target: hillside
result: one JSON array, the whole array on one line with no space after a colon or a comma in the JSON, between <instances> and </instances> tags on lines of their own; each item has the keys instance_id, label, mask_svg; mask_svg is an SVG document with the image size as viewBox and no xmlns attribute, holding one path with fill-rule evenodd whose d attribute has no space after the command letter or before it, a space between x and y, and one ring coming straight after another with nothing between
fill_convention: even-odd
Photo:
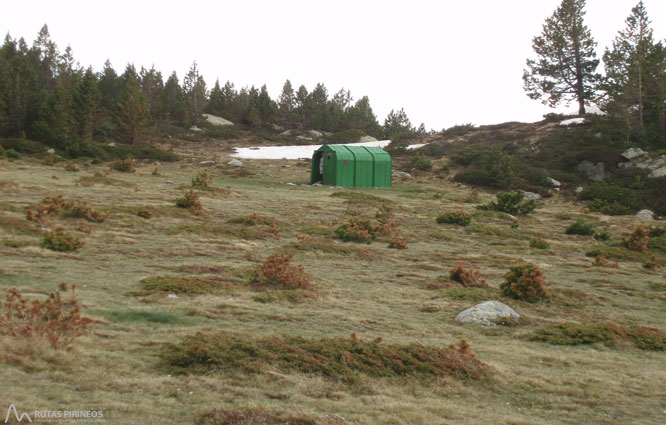
<instances>
[{"instance_id":1,"label":"hillside","mask_svg":"<svg viewBox=\"0 0 666 425\"><path fill-rule=\"evenodd\" d=\"M107 423L279 424L482 424L662 424L665 415L666 285L666 228L663 221L639 219L634 212L649 203L657 214L666 214L651 194L660 179L648 179L641 170L616 167L625 146L610 144L599 150L605 132L593 122L561 129L556 120L540 123L458 128L410 142L430 143L415 152L394 149L394 167L413 176L395 178L393 189L364 190L309 186L308 160L244 160L241 167L229 165L231 146L290 143L276 132L166 136L156 145L179 158L176 162L137 159L134 173L112 170L111 162L55 160L44 152L0 160L0 290L15 288L27 299L43 300L63 282L79 285L76 292L83 315L94 320L89 330L73 341L71 350L53 348L41 340L0 335L0 381L11 384L1 399L21 411L48 409L102 410ZM574 191L579 185L590 191L602 183L587 180L575 167L582 161L603 162L612 176L644 182L627 190L639 197L628 214L613 216L593 211ZM488 186L485 152L501 145L516 174L508 187L542 193L534 212L521 216L475 208L495 200L499 188ZM546 273L545 287L552 297L533 302L508 297L499 289L510 267L531 262ZM487 326L453 320L459 312L489 299L511 306L522 318ZM279 288L256 273L270 255L289 253L312 285L304 285L298 269L284 273L297 288ZM385 224L400 235L381 234L371 244L340 241L335 231L350 218ZM61 253L42 246L43 237L59 227L86 244L74 251ZM623 242L642 223L653 230L645 251L627 248ZM477 285L456 283L449 274L459 261L478 270ZM179 208L175 202L193 188L198 194L203 210ZM599 237L564 233L579 219L589 223ZM437 217L448 212L471 218L469 225L438 224ZM413 152L434 163L431 171L418 171ZM559 191L542 184L544 174L563 183ZM606 179L609 186L625 187L623 181ZM389 248L401 238L407 249Z\"/></svg>"}]
</instances>

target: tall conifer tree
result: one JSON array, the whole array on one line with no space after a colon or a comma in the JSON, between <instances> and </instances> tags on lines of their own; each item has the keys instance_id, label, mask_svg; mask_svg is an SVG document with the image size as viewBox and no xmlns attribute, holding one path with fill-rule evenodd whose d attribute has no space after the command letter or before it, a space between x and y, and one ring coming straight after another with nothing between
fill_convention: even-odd
<instances>
[{"instance_id":1,"label":"tall conifer tree","mask_svg":"<svg viewBox=\"0 0 666 425\"><path fill-rule=\"evenodd\" d=\"M580 116L586 113L585 106L596 98L600 75L595 72L599 62L596 58L595 48L596 44L583 20L584 14L585 0L564 0L551 17L546 20L541 35L534 37L532 45L538 59L528 59L526 68L523 75L524 88L530 98L541 99L543 103L553 107L563 101L567 104L572 101L577 101Z\"/></svg>"}]
</instances>

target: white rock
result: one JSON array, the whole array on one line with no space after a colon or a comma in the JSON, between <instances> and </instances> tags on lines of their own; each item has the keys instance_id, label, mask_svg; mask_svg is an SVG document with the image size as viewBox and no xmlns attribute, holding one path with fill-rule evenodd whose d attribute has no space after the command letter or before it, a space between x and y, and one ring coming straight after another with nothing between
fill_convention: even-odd
<instances>
[{"instance_id":1,"label":"white rock","mask_svg":"<svg viewBox=\"0 0 666 425\"><path fill-rule=\"evenodd\" d=\"M601 216L599 219L600 222L605 223L609 223L611 221L611 217L607 216Z\"/></svg>"},{"instance_id":2,"label":"white rock","mask_svg":"<svg viewBox=\"0 0 666 425\"><path fill-rule=\"evenodd\" d=\"M632 161L636 159L644 156L648 153L639 148L629 148L622 153L621 156L630 161Z\"/></svg>"},{"instance_id":3,"label":"white rock","mask_svg":"<svg viewBox=\"0 0 666 425\"><path fill-rule=\"evenodd\" d=\"M581 186L577 187L576 186L575 193L579 194L580 193L584 190L583 187L579 187Z\"/></svg>"},{"instance_id":4,"label":"white rock","mask_svg":"<svg viewBox=\"0 0 666 425\"><path fill-rule=\"evenodd\" d=\"M161 163L159 162L154 162L153 165L160 166L161 166Z\"/></svg>"},{"instance_id":5,"label":"white rock","mask_svg":"<svg viewBox=\"0 0 666 425\"><path fill-rule=\"evenodd\" d=\"M55 149L51 148L47 150L47 153L52 154L56 153L55 152Z\"/></svg>"},{"instance_id":6,"label":"white rock","mask_svg":"<svg viewBox=\"0 0 666 425\"><path fill-rule=\"evenodd\" d=\"M392 172L392 176L395 177L412 178L412 175L406 172L394 170Z\"/></svg>"},{"instance_id":7,"label":"white rock","mask_svg":"<svg viewBox=\"0 0 666 425\"><path fill-rule=\"evenodd\" d=\"M206 120L212 124L220 126L226 126L233 125L233 122L227 120L221 117L216 116L209 114L203 114L203 115L206 119Z\"/></svg>"},{"instance_id":8,"label":"white rock","mask_svg":"<svg viewBox=\"0 0 666 425\"><path fill-rule=\"evenodd\" d=\"M173 299L177 299L179 297L175 294L169 294L168 293L167 298Z\"/></svg>"},{"instance_id":9,"label":"white rock","mask_svg":"<svg viewBox=\"0 0 666 425\"><path fill-rule=\"evenodd\" d=\"M317 138L322 137L324 134L322 132L315 130L309 130L309 134L314 137Z\"/></svg>"},{"instance_id":10,"label":"white rock","mask_svg":"<svg viewBox=\"0 0 666 425\"><path fill-rule=\"evenodd\" d=\"M109 142L111 143L108 143L108 146L114 147L117 145L113 142Z\"/></svg>"},{"instance_id":11,"label":"white rock","mask_svg":"<svg viewBox=\"0 0 666 425\"><path fill-rule=\"evenodd\" d=\"M196 126L191 126L189 130L192 131L197 132L201 132L204 131L200 128Z\"/></svg>"},{"instance_id":12,"label":"white rock","mask_svg":"<svg viewBox=\"0 0 666 425\"><path fill-rule=\"evenodd\" d=\"M201 165L208 165L215 164L215 161L209 160L205 160L198 163Z\"/></svg>"},{"instance_id":13,"label":"white rock","mask_svg":"<svg viewBox=\"0 0 666 425\"><path fill-rule=\"evenodd\" d=\"M658 168L652 171L648 176L648 178L657 178L666 176L666 166L660 168Z\"/></svg>"},{"instance_id":14,"label":"white rock","mask_svg":"<svg viewBox=\"0 0 666 425\"><path fill-rule=\"evenodd\" d=\"M561 121L560 124L562 126L567 126L575 124L581 124L585 122L585 118L571 118L573 119L569 119Z\"/></svg>"},{"instance_id":15,"label":"white rock","mask_svg":"<svg viewBox=\"0 0 666 425\"><path fill-rule=\"evenodd\" d=\"M540 194L532 192L524 192L523 195L523 199L526 200L538 200L542 198L542 197Z\"/></svg>"},{"instance_id":16,"label":"white rock","mask_svg":"<svg viewBox=\"0 0 666 425\"><path fill-rule=\"evenodd\" d=\"M645 209L641 210L635 215L638 217L642 219L650 220L654 220L654 214L651 210Z\"/></svg>"},{"instance_id":17,"label":"white rock","mask_svg":"<svg viewBox=\"0 0 666 425\"><path fill-rule=\"evenodd\" d=\"M520 315L507 305L497 301L487 301L460 312L455 318L455 320L460 322L477 323L487 325L495 325L491 320L499 318L511 318L515 320L519 319Z\"/></svg>"},{"instance_id":18,"label":"white rock","mask_svg":"<svg viewBox=\"0 0 666 425\"><path fill-rule=\"evenodd\" d=\"M242 161L241 161L237 159L233 159L227 163L229 165L238 167L242 167L243 165Z\"/></svg>"},{"instance_id":19,"label":"white rock","mask_svg":"<svg viewBox=\"0 0 666 425\"><path fill-rule=\"evenodd\" d=\"M560 187L562 183L550 177L548 177L548 180L553 187Z\"/></svg>"}]
</instances>

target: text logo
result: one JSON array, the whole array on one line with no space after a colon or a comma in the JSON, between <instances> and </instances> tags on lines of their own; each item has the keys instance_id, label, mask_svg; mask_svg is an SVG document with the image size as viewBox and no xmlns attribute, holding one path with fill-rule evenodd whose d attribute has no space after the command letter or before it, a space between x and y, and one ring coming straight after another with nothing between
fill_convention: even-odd
<instances>
[{"instance_id":1,"label":"text logo","mask_svg":"<svg viewBox=\"0 0 666 425\"><path fill-rule=\"evenodd\" d=\"M27 421L31 423L33 421L27 413L24 413L19 416L15 406L13 404L9 406L6 416L5 421L5 423L8 423L12 410L16 419L19 423L23 421L23 419L27 419Z\"/></svg>"}]
</instances>

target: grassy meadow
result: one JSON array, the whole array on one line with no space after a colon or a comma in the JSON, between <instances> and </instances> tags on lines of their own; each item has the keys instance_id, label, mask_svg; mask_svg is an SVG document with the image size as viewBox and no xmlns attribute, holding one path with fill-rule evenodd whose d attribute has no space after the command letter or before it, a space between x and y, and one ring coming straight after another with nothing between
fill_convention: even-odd
<instances>
[{"instance_id":1,"label":"grassy meadow","mask_svg":"<svg viewBox=\"0 0 666 425\"><path fill-rule=\"evenodd\" d=\"M134 173L111 170L108 163L66 168L65 161L47 165L37 158L0 160L0 291L16 288L27 298L42 299L64 282L75 284L84 315L95 321L87 333L73 341L73 350L54 349L42 341L0 335L0 409L14 403L18 410L103 410L107 424L514 424L664 424L666 415L666 271L642 266L652 255L666 267L666 244L650 246L651 253L628 250L620 242L642 221L630 215L603 219L569 196L569 188L537 202L536 212L515 219L501 212L477 210L476 206L495 200L495 193L481 190L477 199L448 177L427 174L408 180L396 179L392 190L346 189L308 185L309 161L245 160L243 168L227 165L228 155L190 146L178 150L184 160L159 165L139 160ZM389 249L390 238L382 236L370 244L339 241L334 230L350 218L374 219L381 205L391 206L407 249ZM505 297L498 289L511 265L533 262L545 272L550 301L532 303ZM301 289L265 289L252 283L255 272L269 255L293 253L292 263L302 265L312 286ZM499 300L517 310L522 320L496 326L457 323L456 313L486 300ZM58 195L88 205L107 217L101 222L60 214L45 215L39 222L27 219L27 212L46 197ZM86 243L76 251L60 252L42 247L42 230L60 227ZM475 266L489 287L465 287L449 279L449 272L459 260ZM433 370L431 359L452 354L479 367L480 374ZM610 234L609 242L564 232L579 218ZM203 206L200 215L176 206L176 200L194 188ZM470 225L437 224L436 216L460 210L471 214ZM212 179L209 186L192 187L192 180L205 168ZM476 357L447 348L465 338ZM589 251L606 252L609 265L595 265ZM325 351L342 363L338 370L317 354ZM425 364L403 360L413 355ZM373 363L363 363L371 351ZM582 327L553 327L565 323Z\"/></svg>"}]
</instances>

